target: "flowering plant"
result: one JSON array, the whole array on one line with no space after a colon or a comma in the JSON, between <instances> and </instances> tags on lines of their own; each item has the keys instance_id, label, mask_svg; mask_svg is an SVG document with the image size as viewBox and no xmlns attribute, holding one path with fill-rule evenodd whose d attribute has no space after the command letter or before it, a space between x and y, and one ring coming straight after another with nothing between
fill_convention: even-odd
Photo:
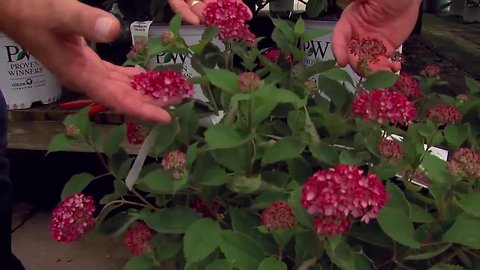
<instances>
[{"instance_id":1,"label":"flowering plant","mask_svg":"<svg viewBox=\"0 0 480 270\"><path fill-rule=\"evenodd\" d=\"M239 269L244 270L293 269L474 269L479 262L480 236L474 231L480 226L479 195L480 157L478 120L480 83L466 77L468 88L462 96L452 97L432 90L442 83L437 66L429 66L416 76L405 73L396 74L384 71L371 72L371 65L387 55L379 40L359 39L352 43L351 52L359 57L363 76L356 81L333 61L318 61L307 67L303 62L307 53L299 45L322 35L322 31L306 32L303 19L294 23L272 18L275 28L271 36L277 48L258 49L257 40L245 24L248 16L235 1L223 0L211 4L205 9L206 27L200 42L188 46L179 34L180 20L177 16L170 23L170 30L159 38L136 46L127 64L143 66L147 70L132 80L134 88L168 106L172 117L170 125L132 121L116 128L104 137L90 123L85 109L65 119L66 133L57 135L51 142L50 152L59 151L74 142L83 142L97 151L106 173L98 176L85 173L74 175L63 188L62 201L53 212L51 231L55 239L62 242L74 241L91 229L123 238L133 256L124 269ZM187 79L181 75L181 65L166 65L150 68L147 64L150 57L163 52L179 53L188 56L199 76ZM112 181L113 192L98 200L82 192L93 181ZM131 158L121 145L125 140L142 146L137 157ZM205 93L208 103L192 99L193 85ZM204 117L222 118L214 124L199 124ZM401 55L395 55L390 61L401 61ZM441 156L443 149L449 156Z\"/></svg>"}]
</instances>

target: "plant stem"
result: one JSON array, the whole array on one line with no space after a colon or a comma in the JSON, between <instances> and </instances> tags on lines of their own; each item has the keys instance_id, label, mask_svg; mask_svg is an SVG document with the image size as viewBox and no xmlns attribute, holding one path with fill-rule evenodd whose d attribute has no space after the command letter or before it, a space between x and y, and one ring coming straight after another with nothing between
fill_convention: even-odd
<instances>
[{"instance_id":1,"label":"plant stem","mask_svg":"<svg viewBox=\"0 0 480 270\"><path fill-rule=\"evenodd\" d=\"M283 257L283 247L281 246L279 246L278 255L279 261L282 261Z\"/></svg>"},{"instance_id":2,"label":"plant stem","mask_svg":"<svg viewBox=\"0 0 480 270\"><path fill-rule=\"evenodd\" d=\"M95 151L101 162L105 169L109 172L110 172L110 170L105 159L103 157L101 153L95 144L91 142L92 141L88 138L85 138L86 143Z\"/></svg>"},{"instance_id":3,"label":"plant stem","mask_svg":"<svg viewBox=\"0 0 480 270\"><path fill-rule=\"evenodd\" d=\"M150 203L134 189L130 190L132 191L132 193L136 195L141 201L147 205L152 208L156 208L155 206Z\"/></svg>"}]
</instances>

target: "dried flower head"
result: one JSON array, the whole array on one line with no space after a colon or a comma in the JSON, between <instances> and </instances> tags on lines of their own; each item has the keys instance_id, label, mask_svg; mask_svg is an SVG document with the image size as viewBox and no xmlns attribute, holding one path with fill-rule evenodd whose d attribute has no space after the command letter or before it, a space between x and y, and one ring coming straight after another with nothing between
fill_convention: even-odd
<instances>
[{"instance_id":1,"label":"dried flower head","mask_svg":"<svg viewBox=\"0 0 480 270\"><path fill-rule=\"evenodd\" d=\"M140 126L133 122L128 122L126 123L127 131L127 139L129 143L135 145L142 144L145 138L146 137L142 134Z\"/></svg>"},{"instance_id":2,"label":"dried flower head","mask_svg":"<svg viewBox=\"0 0 480 270\"><path fill-rule=\"evenodd\" d=\"M215 25L220 29L219 38L222 40L246 40L252 43L256 36L249 30L249 26L245 23L252 18L249 9L241 2L233 0L220 0L210 2L207 4L203 12L203 17L204 15L206 25Z\"/></svg>"},{"instance_id":3,"label":"dried flower head","mask_svg":"<svg viewBox=\"0 0 480 270\"><path fill-rule=\"evenodd\" d=\"M262 212L262 223L266 228L270 230L283 229L293 229L296 224L296 218L290 206L287 202L283 201L278 201L273 203L267 208Z\"/></svg>"},{"instance_id":4,"label":"dried flower head","mask_svg":"<svg viewBox=\"0 0 480 270\"><path fill-rule=\"evenodd\" d=\"M71 242L77 240L85 233L94 227L95 223L94 213L95 211L95 207L94 202L91 196L87 196L83 194L75 194L68 197L64 200L53 210L50 226L50 231L55 240L59 242Z\"/></svg>"},{"instance_id":5,"label":"dried flower head","mask_svg":"<svg viewBox=\"0 0 480 270\"><path fill-rule=\"evenodd\" d=\"M263 54L263 56L269 60L274 63L278 63L277 62L281 56L286 62L290 63L292 62L292 56L285 52L282 52L280 49L276 48L268 48Z\"/></svg>"},{"instance_id":6,"label":"dried flower head","mask_svg":"<svg viewBox=\"0 0 480 270\"><path fill-rule=\"evenodd\" d=\"M412 75L408 73L404 72L402 72L395 83L390 89L390 90L398 92L410 98L416 98L420 97L420 87L419 83L416 78Z\"/></svg>"},{"instance_id":7,"label":"dried flower head","mask_svg":"<svg viewBox=\"0 0 480 270\"><path fill-rule=\"evenodd\" d=\"M161 164L164 170L172 173L175 179L180 179L185 175L186 171L186 154L183 152L179 150L174 150L164 155Z\"/></svg>"},{"instance_id":8,"label":"dried flower head","mask_svg":"<svg viewBox=\"0 0 480 270\"><path fill-rule=\"evenodd\" d=\"M359 58L359 62L375 64L379 62L379 57L385 56L386 52L386 48L383 43L383 42L375 38L361 38L363 39L353 38L350 47L350 53Z\"/></svg>"},{"instance_id":9,"label":"dried flower head","mask_svg":"<svg viewBox=\"0 0 480 270\"><path fill-rule=\"evenodd\" d=\"M181 102L185 98L193 96L193 85L188 82L180 72L169 69L170 70L152 71L148 71L135 76L132 81L132 87L146 95L152 96L154 98L165 104L176 104Z\"/></svg>"},{"instance_id":10,"label":"dried flower head","mask_svg":"<svg viewBox=\"0 0 480 270\"><path fill-rule=\"evenodd\" d=\"M403 155L403 151L400 143L396 140L383 138L384 139L381 139L378 145L378 150L380 154L380 155L389 160L393 163L397 163L402 159Z\"/></svg>"},{"instance_id":11,"label":"dried flower head","mask_svg":"<svg viewBox=\"0 0 480 270\"><path fill-rule=\"evenodd\" d=\"M395 124L401 124L405 125L412 122L416 114L416 109L411 101L410 102L406 96L397 92L382 89L378 90L374 90L367 92L363 92L356 96L352 104L352 112L366 121L377 121L380 123L389 122Z\"/></svg>"},{"instance_id":12,"label":"dried flower head","mask_svg":"<svg viewBox=\"0 0 480 270\"><path fill-rule=\"evenodd\" d=\"M462 116L458 110L454 105L447 104L445 105L441 105L435 106L429 109L428 112L428 118L429 118L434 122L438 124L453 124L461 122Z\"/></svg>"},{"instance_id":13,"label":"dried flower head","mask_svg":"<svg viewBox=\"0 0 480 270\"><path fill-rule=\"evenodd\" d=\"M428 64L420 73L421 75L429 78L433 78L440 79L440 68L438 65L432 64Z\"/></svg>"},{"instance_id":14,"label":"dried flower head","mask_svg":"<svg viewBox=\"0 0 480 270\"><path fill-rule=\"evenodd\" d=\"M146 41L144 40L136 40L134 43L134 44L131 49L127 55L127 58L131 60L135 60L146 55L148 51L148 45Z\"/></svg>"},{"instance_id":15,"label":"dried flower head","mask_svg":"<svg viewBox=\"0 0 480 270\"><path fill-rule=\"evenodd\" d=\"M449 159L447 163L447 167L452 175L459 176L463 176L476 178L480 178L480 154L471 149L467 148L461 148L454 152L454 153Z\"/></svg>"},{"instance_id":16,"label":"dried flower head","mask_svg":"<svg viewBox=\"0 0 480 270\"><path fill-rule=\"evenodd\" d=\"M378 212L385 206L389 196L386 192L384 186L377 176L373 174L364 175L363 171L352 165L344 165L342 164L328 170L319 171L309 178L302 189L302 195L301 202L309 214L316 216L315 224L318 233L327 232L331 234L340 233L350 218L360 220L367 223L372 219L376 218Z\"/></svg>"},{"instance_id":17,"label":"dried flower head","mask_svg":"<svg viewBox=\"0 0 480 270\"><path fill-rule=\"evenodd\" d=\"M149 242L153 237L154 233L145 223L141 222L134 227L130 228L128 232L124 235L124 245L131 250L132 254L136 256L140 256L150 252L153 249Z\"/></svg>"},{"instance_id":18,"label":"dried flower head","mask_svg":"<svg viewBox=\"0 0 480 270\"><path fill-rule=\"evenodd\" d=\"M245 73L241 73L238 77L238 84L240 92L244 93L248 93L254 90L261 84L261 80L259 76L256 73L252 72L243 72Z\"/></svg>"}]
</instances>

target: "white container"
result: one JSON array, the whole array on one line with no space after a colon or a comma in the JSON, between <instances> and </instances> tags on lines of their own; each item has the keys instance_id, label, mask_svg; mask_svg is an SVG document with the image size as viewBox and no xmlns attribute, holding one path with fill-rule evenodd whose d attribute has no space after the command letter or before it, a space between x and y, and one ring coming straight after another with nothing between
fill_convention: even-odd
<instances>
[{"instance_id":1,"label":"white container","mask_svg":"<svg viewBox=\"0 0 480 270\"><path fill-rule=\"evenodd\" d=\"M451 3L450 9L449 11L450 15L457 16L463 16L464 11L466 3L466 0L452 0Z\"/></svg>"},{"instance_id":2,"label":"white container","mask_svg":"<svg viewBox=\"0 0 480 270\"><path fill-rule=\"evenodd\" d=\"M32 56L26 52L16 43L4 34L0 33L0 88L5 99L9 110L14 109L26 109L31 107L32 103L40 101L44 104L49 104L57 101L60 97L62 92L61 85L54 75Z\"/></svg>"},{"instance_id":3,"label":"white container","mask_svg":"<svg viewBox=\"0 0 480 270\"><path fill-rule=\"evenodd\" d=\"M332 38L332 32L337 22L335 21L325 21L305 20L305 31L311 31L319 29L325 29L330 31L329 33L323 36L317 38L303 45L302 49L308 53L307 57L304 60L304 65L308 67L314 64L319 59L326 61L331 60L335 60L334 54L333 54L331 38ZM344 69L352 78L357 83L360 77L348 64ZM353 92L355 91L354 87L347 83L346 87ZM315 76L311 78L316 81L319 76ZM402 46L397 50L402 53Z\"/></svg>"}]
</instances>

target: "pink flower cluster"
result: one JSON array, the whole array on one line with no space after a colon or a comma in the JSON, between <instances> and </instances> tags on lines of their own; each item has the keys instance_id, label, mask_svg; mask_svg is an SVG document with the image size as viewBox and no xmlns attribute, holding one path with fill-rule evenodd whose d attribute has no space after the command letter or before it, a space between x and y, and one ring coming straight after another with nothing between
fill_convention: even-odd
<instances>
[{"instance_id":1,"label":"pink flower cluster","mask_svg":"<svg viewBox=\"0 0 480 270\"><path fill-rule=\"evenodd\" d=\"M126 124L127 130L127 139L129 143L135 145L142 144L144 140L145 137L144 136L141 132L141 130L140 126L135 123L131 122L127 122Z\"/></svg>"},{"instance_id":2,"label":"pink flower cluster","mask_svg":"<svg viewBox=\"0 0 480 270\"><path fill-rule=\"evenodd\" d=\"M131 84L133 88L160 101L162 104L173 104L180 103L185 98L193 96L193 85L188 82L180 72L169 69L169 70L154 71L154 70L144 72L139 74L134 77Z\"/></svg>"},{"instance_id":3,"label":"pink flower cluster","mask_svg":"<svg viewBox=\"0 0 480 270\"><path fill-rule=\"evenodd\" d=\"M412 75L408 73L404 72L402 72L399 77L395 83L390 89L390 90L398 92L410 98L416 98L420 97L420 87L419 83L416 78Z\"/></svg>"},{"instance_id":4,"label":"pink flower cluster","mask_svg":"<svg viewBox=\"0 0 480 270\"><path fill-rule=\"evenodd\" d=\"M375 38L365 38L361 39L352 39L350 46L350 53L358 57L360 62L376 64L379 60L378 58L386 54L386 48L383 43L383 42Z\"/></svg>"},{"instance_id":5,"label":"pink flower cluster","mask_svg":"<svg viewBox=\"0 0 480 270\"><path fill-rule=\"evenodd\" d=\"M380 123L389 122L395 124L403 124L403 125L411 123L416 115L416 109L411 101L409 101L407 97L400 93L386 90L385 89L375 90L364 92L356 96L352 104L352 112L366 121L377 121Z\"/></svg>"},{"instance_id":6,"label":"pink flower cluster","mask_svg":"<svg viewBox=\"0 0 480 270\"><path fill-rule=\"evenodd\" d=\"M455 151L451 158L450 157L447 163L447 167L452 174L456 176L464 176L476 178L480 178L480 154L471 149L467 148L460 148L459 150Z\"/></svg>"},{"instance_id":7,"label":"pink flower cluster","mask_svg":"<svg viewBox=\"0 0 480 270\"><path fill-rule=\"evenodd\" d=\"M278 201L273 203L267 208L262 212L262 223L268 230L285 229L293 229L296 224L296 218L290 206L287 202L283 201Z\"/></svg>"},{"instance_id":8,"label":"pink flower cluster","mask_svg":"<svg viewBox=\"0 0 480 270\"><path fill-rule=\"evenodd\" d=\"M233 0L219 0L210 2L207 4L203 12L206 25L215 25L220 29L219 38L222 40L246 40L250 43L254 43L255 35L249 30L249 26L245 22L251 19L251 15L247 6L241 2Z\"/></svg>"},{"instance_id":9,"label":"pink flower cluster","mask_svg":"<svg viewBox=\"0 0 480 270\"><path fill-rule=\"evenodd\" d=\"M403 155L403 151L401 146L399 142L395 140L391 140L383 138L380 142L379 141L378 148L379 154L384 157L390 160L392 163L396 163L401 159Z\"/></svg>"},{"instance_id":10,"label":"pink flower cluster","mask_svg":"<svg viewBox=\"0 0 480 270\"><path fill-rule=\"evenodd\" d=\"M281 56L289 63L293 62L292 61L292 56L285 52L282 52L280 49L276 48L269 48L271 49L267 49L263 54L263 56L272 62L276 64L280 57Z\"/></svg>"},{"instance_id":11,"label":"pink flower cluster","mask_svg":"<svg viewBox=\"0 0 480 270\"><path fill-rule=\"evenodd\" d=\"M302 195L301 202L309 214L316 216L314 225L318 234L328 233L330 236L339 233L345 232L351 220L359 218L363 222L368 223L371 219L375 219L379 211L385 206L389 196L386 192L384 186L377 176L372 174L364 175L362 171L352 165L344 165L342 164L328 170L319 171L309 178L302 190Z\"/></svg>"},{"instance_id":12,"label":"pink flower cluster","mask_svg":"<svg viewBox=\"0 0 480 270\"><path fill-rule=\"evenodd\" d=\"M179 150L174 150L164 155L161 163L164 170L172 173L175 179L180 179L185 175L186 171L186 154L183 152Z\"/></svg>"},{"instance_id":13,"label":"pink flower cluster","mask_svg":"<svg viewBox=\"0 0 480 270\"><path fill-rule=\"evenodd\" d=\"M132 254L136 256L140 256L144 254L149 253L152 249L152 248L149 242L153 237L155 233L144 223L142 222L137 225L129 230L124 237L124 245L131 250Z\"/></svg>"},{"instance_id":14,"label":"pink flower cluster","mask_svg":"<svg viewBox=\"0 0 480 270\"><path fill-rule=\"evenodd\" d=\"M59 242L71 242L77 240L85 233L94 227L95 223L95 216L94 218L95 207L94 202L91 196L87 196L83 194L75 194L68 197L59 204L53 211L50 226L50 231L55 240Z\"/></svg>"},{"instance_id":15,"label":"pink flower cluster","mask_svg":"<svg viewBox=\"0 0 480 270\"><path fill-rule=\"evenodd\" d=\"M434 122L440 124L455 124L460 122L462 118L462 116L458 110L454 105L447 104L445 105L441 105L435 106L429 109L428 112L428 118L429 118Z\"/></svg>"}]
</instances>

